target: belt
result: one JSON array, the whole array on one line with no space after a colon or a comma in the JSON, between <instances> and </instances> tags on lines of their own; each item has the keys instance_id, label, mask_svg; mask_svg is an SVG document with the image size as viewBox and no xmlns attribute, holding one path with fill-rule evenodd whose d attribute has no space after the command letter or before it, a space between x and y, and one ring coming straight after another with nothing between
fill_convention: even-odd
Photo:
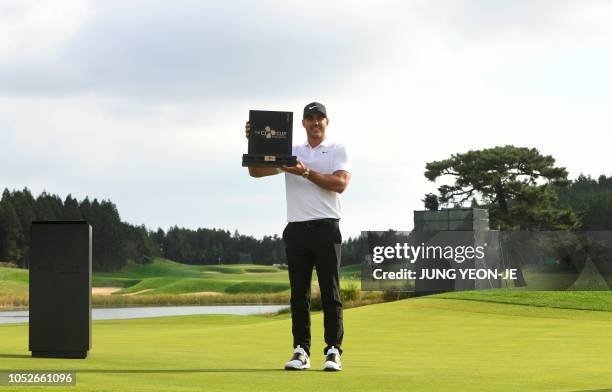
<instances>
[{"instance_id":1,"label":"belt","mask_svg":"<svg viewBox=\"0 0 612 392\"><path fill-rule=\"evenodd\" d=\"M312 220L306 221L290 222L290 224L295 225L297 225L307 227L314 227L329 226L335 223L339 223L339 219L333 218L326 218L322 219Z\"/></svg>"}]
</instances>

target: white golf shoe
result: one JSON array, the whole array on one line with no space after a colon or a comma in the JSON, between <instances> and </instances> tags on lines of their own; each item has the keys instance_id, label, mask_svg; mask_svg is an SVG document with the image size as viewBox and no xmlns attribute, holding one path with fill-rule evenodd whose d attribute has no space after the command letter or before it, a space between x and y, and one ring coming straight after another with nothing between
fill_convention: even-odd
<instances>
[{"instance_id":1,"label":"white golf shoe","mask_svg":"<svg viewBox=\"0 0 612 392\"><path fill-rule=\"evenodd\" d=\"M342 370L342 367L340 357L340 353L338 349L333 346L327 351L324 367L324 371L338 371Z\"/></svg>"},{"instance_id":2,"label":"white golf shoe","mask_svg":"<svg viewBox=\"0 0 612 392\"><path fill-rule=\"evenodd\" d=\"M298 345L295 349L291 358L288 362L285 363L285 370L302 370L310 368L310 360L308 355L304 349Z\"/></svg>"}]
</instances>

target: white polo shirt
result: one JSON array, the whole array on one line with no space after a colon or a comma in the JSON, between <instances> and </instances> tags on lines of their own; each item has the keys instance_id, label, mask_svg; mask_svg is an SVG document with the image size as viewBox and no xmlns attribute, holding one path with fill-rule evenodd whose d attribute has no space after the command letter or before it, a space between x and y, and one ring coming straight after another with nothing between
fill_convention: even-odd
<instances>
[{"instance_id":1,"label":"white polo shirt","mask_svg":"<svg viewBox=\"0 0 612 392\"><path fill-rule=\"evenodd\" d=\"M295 174L285 173L287 209L287 222L296 222L327 218L341 218L340 193L323 189L309 180ZM323 174L331 174L338 170L351 171L351 163L345 147L342 143L332 142L327 136L319 145L313 148L306 142L300 145L293 146L293 153L307 168Z\"/></svg>"}]
</instances>

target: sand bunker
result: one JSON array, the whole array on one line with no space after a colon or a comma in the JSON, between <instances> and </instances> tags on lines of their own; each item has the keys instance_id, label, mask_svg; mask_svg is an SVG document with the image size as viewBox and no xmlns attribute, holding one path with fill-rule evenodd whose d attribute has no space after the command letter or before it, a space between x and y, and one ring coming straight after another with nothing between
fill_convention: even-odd
<instances>
[{"instance_id":1,"label":"sand bunker","mask_svg":"<svg viewBox=\"0 0 612 392\"><path fill-rule=\"evenodd\" d=\"M92 295L109 295L122 289L121 287L92 287Z\"/></svg>"},{"instance_id":2,"label":"sand bunker","mask_svg":"<svg viewBox=\"0 0 612 392\"><path fill-rule=\"evenodd\" d=\"M123 289L124 288L118 287L92 287L92 295L110 295L114 293ZM140 294L146 292L154 290L152 289L145 289L135 292L131 293L121 294L119 295L130 296Z\"/></svg>"}]
</instances>

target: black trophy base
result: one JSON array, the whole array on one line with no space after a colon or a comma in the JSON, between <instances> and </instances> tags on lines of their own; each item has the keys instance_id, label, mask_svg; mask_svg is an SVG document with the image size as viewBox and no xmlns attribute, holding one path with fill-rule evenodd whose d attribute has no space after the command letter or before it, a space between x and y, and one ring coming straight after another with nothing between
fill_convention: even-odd
<instances>
[{"instance_id":1,"label":"black trophy base","mask_svg":"<svg viewBox=\"0 0 612 392\"><path fill-rule=\"evenodd\" d=\"M87 357L88 351L32 351L32 357L43 358L66 358L83 359Z\"/></svg>"},{"instance_id":2,"label":"black trophy base","mask_svg":"<svg viewBox=\"0 0 612 392\"><path fill-rule=\"evenodd\" d=\"M243 154L242 161L242 167L270 167L291 166L297 166L297 156L285 156L263 155L247 154Z\"/></svg>"}]
</instances>

